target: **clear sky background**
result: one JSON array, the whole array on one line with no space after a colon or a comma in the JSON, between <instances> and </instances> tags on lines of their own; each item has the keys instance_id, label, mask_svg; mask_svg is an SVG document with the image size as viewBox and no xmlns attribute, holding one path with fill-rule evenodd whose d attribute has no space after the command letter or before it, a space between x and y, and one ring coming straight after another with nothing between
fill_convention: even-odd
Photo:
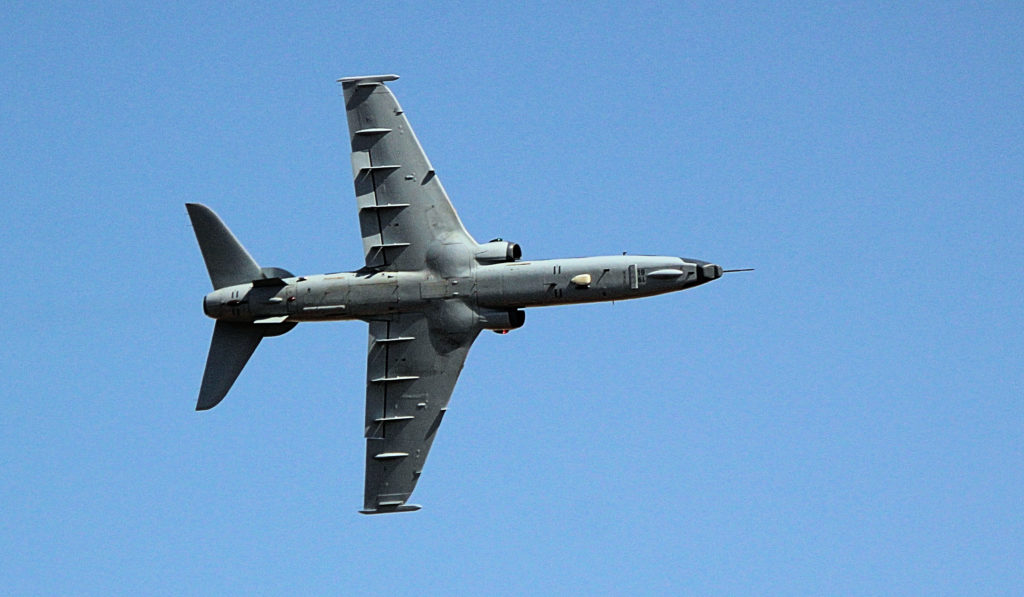
<instances>
[{"instance_id":1,"label":"clear sky background","mask_svg":"<svg viewBox=\"0 0 1024 597\"><path fill-rule=\"evenodd\" d=\"M1024 589L1024 396L1022 310L1024 255L1024 11L1019 3L807 4L493 3L335 2L288 9L273 3L13 3L0 12L0 254L6 275L0 319L0 592L10 595L361 594L1020 595ZM200 311L209 283L183 204L198 201L216 209L260 263L306 274L358 268L362 261L339 76L394 72L403 78L391 84L468 229L481 241L498 236L521 243L526 259L628 252L676 255L756 269L686 292L637 301L528 311L526 326L506 336L484 333L474 346L413 501L425 507L413 514L362 517L365 323L308 324L264 342L223 404L206 413L193 410L213 325Z\"/></svg>"}]
</instances>

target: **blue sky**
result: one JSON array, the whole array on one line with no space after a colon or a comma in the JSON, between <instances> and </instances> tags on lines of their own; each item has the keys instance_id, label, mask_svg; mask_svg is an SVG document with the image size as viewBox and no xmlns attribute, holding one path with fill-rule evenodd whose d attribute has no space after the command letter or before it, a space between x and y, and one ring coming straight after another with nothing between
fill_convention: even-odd
<instances>
[{"instance_id":1,"label":"blue sky","mask_svg":"<svg viewBox=\"0 0 1024 597\"><path fill-rule=\"evenodd\" d=\"M0 368L0 584L5 594L454 594L930 595L1019 594L1024 583L1022 328L1024 204L1024 11L1017 4L656 4L325 3L296 8L250 3L18 3L0 13L0 193L4 226L0 250L7 275ZM262 345L225 401L211 412L193 412L212 325L199 306L210 285L182 204L199 201L216 209L260 263L304 274L358 268L361 257L338 76L393 72L403 77L392 85L468 229L480 240L499 236L521 243L526 259L628 252L679 255L756 269L683 293L630 302L528 311L526 326L506 336L481 335L469 358L414 500L425 508L414 514L362 517L364 323L307 324Z\"/></svg>"}]
</instances>

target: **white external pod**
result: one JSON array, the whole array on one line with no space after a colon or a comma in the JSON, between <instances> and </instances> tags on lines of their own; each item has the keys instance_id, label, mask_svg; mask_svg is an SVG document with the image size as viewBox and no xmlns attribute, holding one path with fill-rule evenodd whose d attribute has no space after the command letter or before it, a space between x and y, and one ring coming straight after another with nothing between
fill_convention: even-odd
<instances>
[{"instance_id":1,"label":"white external pod","mask_svg":"<svg viewBox=\"0 0 1024 597\"><path fill-rule=\"evenodd\" d=\"M571 278L570 282L575 285L581 287L586 287L590 285L592 281L592 276L588 272L583 274L579 274Z\"/></svg>"}]
</instances>

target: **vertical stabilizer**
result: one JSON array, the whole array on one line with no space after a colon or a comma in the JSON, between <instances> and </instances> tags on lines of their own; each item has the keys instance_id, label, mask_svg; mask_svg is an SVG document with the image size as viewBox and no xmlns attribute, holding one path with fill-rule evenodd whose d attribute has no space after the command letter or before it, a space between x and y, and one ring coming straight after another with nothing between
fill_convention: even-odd
<instances>
[{"instance_id":1,"label":"vertical stabilizer","mask_svg":"<svg viewBox=\"0 0 1024 597\"><path fill-rule=\"evenodd\" d=\"M196 410L207 410L217 405L225 396L259 344L264 335L257 325L233 322L217 321L215 326L198 400Z\"/></svg>"},{"instance_id":2,"label":"vertical stabilizer","mask_svg":"<svg viewBox=\"0 0 1024 597\"><path fill-rule=\"evenodd\" d=\"M186 206L214 289L250 282L261 277L261 268L228 228L212 210L202 204L188 203Z\"/></svg>"}]
</instances>

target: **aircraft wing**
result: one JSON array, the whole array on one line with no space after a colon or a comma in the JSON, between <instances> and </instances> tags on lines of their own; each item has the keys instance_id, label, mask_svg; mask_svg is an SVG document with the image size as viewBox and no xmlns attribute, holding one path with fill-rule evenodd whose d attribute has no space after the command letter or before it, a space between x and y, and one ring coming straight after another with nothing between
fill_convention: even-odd
<instances>
[{"instance_id":1,"label":"aircraft wing","mask_svg":"<svg viewBox=\"0 0 1024 597\"><path fill-rule=\"evenodd\" d=\"M480 330L475 330L457 339L432 331L428 315L421 313L395 315L387 321L369 321L365 434L367 442L364 501L363 514L372 514L416 510L420 507L406 503L416 484L470 347Z\"/></svg>"},{"instance_id":2,"label":"aircraft wing","mask_svg":"<svg viewBox=\"0 0 1024 597\"><path fill-rule=\"evenodd\" d=\"M396 75L341 78L352 150L351 159L366 266L388 270L415 270L424 268L426 252L434 241L475 243L462 224L397 100L384 83L398 79Z\"/></svg>"}]
</instances>

